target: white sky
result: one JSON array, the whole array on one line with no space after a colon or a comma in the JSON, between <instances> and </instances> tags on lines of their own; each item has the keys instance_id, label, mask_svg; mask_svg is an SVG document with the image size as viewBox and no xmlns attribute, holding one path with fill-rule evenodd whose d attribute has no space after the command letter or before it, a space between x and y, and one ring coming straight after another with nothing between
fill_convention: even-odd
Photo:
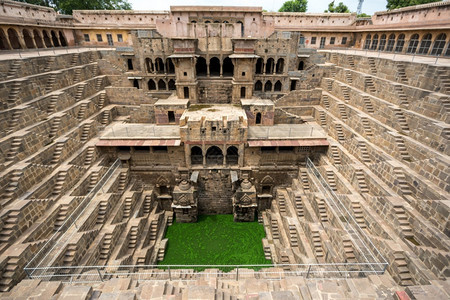
<instances>
[{"instance_id":1,"label":"white sky","mask_svg":"<svg viewBox=\"0 0 450 300\"><path fill-rule=\"evenodd\" d=\"M144 0L129 0L134 10L169 10L170 6L185 5L203 5L220 6L224 5L229 6L260 6L269 11L277 11L286 0L229 0L225 1L203 0ZM386 0L365 0L362 7L362 12L369 14L372 14L377 11L382 11L386 10ZM327 9L328 5L332 0L308 0L308 12L320 13ZM342 2L349 7L350 11L356 11L358 3L358 0L336 0L335 5Z\"/></svg>"}]
</instances>

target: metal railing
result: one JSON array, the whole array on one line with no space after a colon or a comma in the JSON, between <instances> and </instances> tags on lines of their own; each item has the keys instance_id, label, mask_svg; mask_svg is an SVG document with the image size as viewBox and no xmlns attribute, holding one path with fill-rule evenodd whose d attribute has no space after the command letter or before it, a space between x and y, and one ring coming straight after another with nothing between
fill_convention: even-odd
<instances>
[{"instance_id":1,"label":"metal railing","mask_svg":"<svg viewBox=\"0 0 450 300\"><path fill-rule=\"evenodd\" d=\"M88 205L97 193L111 177L114 172L120 167L121 162L118 158L109 168L108 170L92 189L77 206L71 214L67 217L63 223L38 252L27 264L24 269L27 274L30 278L39 271L52 269L50 260L58 258L61 251L63 251L65 247L69 242L71 238L77 230L73 230L70 234L70 230L74 228L77 229L80 224L76 224L81 215L82 216L84 211L90 206ZM59 253L55 255L55 250Z\"/></svg>"}]
</instances>

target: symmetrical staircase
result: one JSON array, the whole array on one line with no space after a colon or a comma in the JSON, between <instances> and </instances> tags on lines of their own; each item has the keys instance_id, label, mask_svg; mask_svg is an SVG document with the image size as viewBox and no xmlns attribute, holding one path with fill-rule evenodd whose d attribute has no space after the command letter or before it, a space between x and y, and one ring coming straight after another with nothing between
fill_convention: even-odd
<instances>
[{"instance_id":1,"label":"symmetrical staircase","mask_svg":"<svg viewBox=\"0 0 450 300\"><path fill-rule=\"evenodd\" d=\"M327 170L326 172L328 183L331 188L333 191L337 191L337 188L335 179L334 172L330 170Z\"/></svg>"},{"instance_id":2,"label":"symmetrical staircase","mask_svg":"<svg viewBox=\"0 0 450 300\"><path fill-rule=\"evenodd\" d=\"M66 142L57 142L56 145L55 150L54 150L52 159L51 164L56 164L60 160L61 156L65 143Z\"/></svg>"},{"instance_id":3,"label":"symmetrical staircase","mask_svg":"<svg viewBox=\"0 0 450 300\"><path fill-rule=\"evenodd\" d=\"M359 189L361 193L368 193L369 191L369 190L366 183L364 172L361 170L356 170L355 173L355 175Z\"/></svg>"},{"instance_id":4,"label":"symmetrical staircase","mask_svg":"<svg viewBox=\"0 0 450 300\"><path fill-rule=\"evenodd\" d=\"M400 127L402 131L408 132L409 131L409 127L405 117L401 109L399 108L393 108L394 114Z\"/></svg>"},{"instance_id":5,"label":"symmetrical staircase","mask_svg":"<svg viewBox=\"0 0 450 300\"><path fill-rule=\"evenodd\" d=\"M371 73L375 75L377 72L375 61L376 60L372 57L368 57L369 68L370 68Z\"/></svg>"},{"instance_id":6,"label":"symmetrical staircase","mask_svg":"<svg viewBox=\"0 0 450 300\"><path fill-rule=\"evenodd\" d=\"M372 103L370 99L367 95L363 95L362 97L366 111L371 114L375 113L374 112L374 109Z\"/></svg>"},{"instance_id":7,"label":"symmetrical staircase","mask_svg":"<svg viewBox=\"0 0 450 300\"><path fill-rule=\"evenodd\" d=\"M59 129L59 127L61 123L61 117L57 116L59 117L55 117L53 120L49 134L49 137L52 138L56 136Z\"/></svg>"},{"instance_id":8,"label":"symmetrical staircase","mask_svg":"<svg viewBox=\"0 0 450 300\"><path fill-rule=\"evenodd\" d=\"M295 197L295 207L297 212L297 216L300 217L304 217L304 210L303 205L302 198L300 194L296 194Z\"/></svg>"},{"instance_id":9,"label":"symmetrical staircase","mask_svg":"<svg viewBox=\"0 0 450 300\"><path fill-rule=\"evenodd\" d=\"M324 199L318 199L317 203L318 207L319 216L320 220L320 222L328 222L328 218L326 206L325 201Z\"/></svg>"},{"instance_id":10,"label":"symmetrical staircase","mask_svg":"<svg viewBox=\"0 0 450 300\"><path fill-rule=\"evenodd\" d=\"M45 68L44 66L43 72L49 72L51 70L54 63L56 59L56 57L54 56L49 56L46 62Z\"/></svg>"},{"instance_id":11,"label":"symmetrical staircase","mask_svg":"<svg viewBox=\"0 0 450 300\"><path fill-rule=\"evenodd\" d=\"M7 73L7 74L6 78L9 79L15 77L16 77L18 71L21 67L22 61L20 60L13 60Z\"/></svg>"},{"instance_id":12,"label":"symmetrical staircase","mask_svg":"<svg viewBox=\"0 0 450 300\"><path fill-rule=\"evenodd\" d=\"M375 86L373 82L373 80L371 76L366 76L364 77L365 85L366 86L368 91L373 94L374 93L376 92Z\"/></svg>"},{"instance_id":13,"label":"symmetrical staircase","mask_svg":"<svg viewBox=\"0 0 450 300\"><path fill-rule=\"evenodd\" d=\"M397 147L397 149L401 156L403 160L407 161L411 161L411 158L407 150L406 146L402 137L398 135L394 136L394 137Z\"/></svg>"},{"instance_id":14,"label":"symmetrical staircase","mask_svg":"<svg viewBox=\"0 0 450 300\"><path fill-rule=\"evenodd\" d=\"M366 143L363 141L359 141L358 143L358 147L360 151L361 157L363 162L368 164L372 162L371 161L370 156L368 152Z\"/></svg>"},{"instance_id":15,"label":"symmetrical staircase","mask_svg":"<svg viewBox=\"0 0 450 300\"><path fill-rule=\"evenodd\" d=\"M271 219L271 226L272 238L274 239L278 239L280 238L280 234L277 220L275 219Z\"/></svg>"},{"instance_id":16,"label":"symmetrical staircase","mask_svg":"<svg viewBox=\"0 0 450 300\"><path fill-rule=\"evenodd\" d=\"M338 104L340 115L342 120L344 120L344 121L348 119L347 113L346 110L346 106L344 104L340 103Z\"/></svg>"},{"instance_id":17,"label":"symmetrical staircase","mask_svg":"<svg viewBox=\"0 0 450 300\"><path fill-rule=\"evenodd\" d=\"M312 244L314 252L316 257L322 257L324 256L324 252L321 241L320 235L318 231L313 231L312 234Z\"/></svg>"},{"instance_id":18,"label":"symmetrical staircase","mask_svg":"<svg viewBox=\"0 0 450 300\"><path fill-rule=\"evenodd\" d=\"M66 179L67 173L67 171L60 171L57 176L55 184L53 188L52 195L56 197L60 195L63 189L64 184Z\"/></svg>"},{"instance_id":19,"label":"symmetrical staircase","mask_svg":"<svg viewBox=\"0 0 450 300\"><path fill-rule=\"evenodd\" d=\"M359 201L352 201L351 204L352 204L352 208L355 218L356 222L359 226L359 227L363 229L367 227L365 221L364 215L362 210L361 205Z\"/></svg>"},{"instance_id":20,"label":"symmetrical staircase","mask_svg":"<svg viewBox=\"0 0 450 300\"><path fill-rule=\"evenodd\" d=\"M412 193L410 188L408 184L407 183L405 175L402 168L400 167L394 167L393 169L395 180L396 178L396 187L397 185L400 189L400 190L403 195L411 195Z\"/></svg>"},{"instance_id":21,"label":"symmetrical staircase","mask_svg":"<svg viewBox=\"0 0 450 300\"><path fill-rule=\"evenodd\" d=\"M329 99L327 95L322 95L322 101L324 105L325 108L328 109L329 109L330 105L329 103Z\"/></svg>"},{"instance_id":22,"label":"symmetrical staircase","mask_svg":"<svg viewBox=\"0 0 450 300\"><path fill-rule=\"evenodd\" d=\"M335 123L335 128L338 140L339 141L343 142L344 140L345 142L345 136L343 132L342 125L338 123Z\"/></svg>"},{"instance_id":23,"label":"symmetrical staircase","mask_svg":"<svg viewBox=\"0 0 450 300\"><path fill-rule=\"evenodd\" d=\"M337 165L341 164L341 160L340 155L338 149L339 148L335 145L331 145L330 150L331 148L331 153L333 158L334 164Z\"/></svg>"},{"instance_id":24,"label":"symmetrical staircase","mask_svg":"<svg viewBox=\"0 0 450 300\"><path fill-rule=\"evenodd\" d=\"M397 80L398 82L407 83L408 81L406 74L405 67L403 63L396 62L397 76Z\"/></svg>"}]
</instances>

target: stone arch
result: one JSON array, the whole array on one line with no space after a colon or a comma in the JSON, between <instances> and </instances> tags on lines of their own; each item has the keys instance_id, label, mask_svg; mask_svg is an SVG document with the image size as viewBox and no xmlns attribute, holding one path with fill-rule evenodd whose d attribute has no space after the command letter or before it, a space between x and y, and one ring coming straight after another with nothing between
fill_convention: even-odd
<instances>
[{"instance_id":1,"label":"stone arch","mask_svg":"<svg viewBox=\"0 0 450 300\"><path fill-rule=\"evenodd\" d=\"M298 70L304 70L304 61L302 60L301 59L298 66Z\"/></svg>"},{"instance_id":2,"label":"stone arch","mask_svg":"<svg viewBox=\"0 0 450 300\"><path fill-rule=\"evenodd\" d=\"M260 181L261 194L272 194L274 183L274 181L272 177L268 175L267 175Z\"/></svg>"},{"instance_id":3,"label":"stone arch","mask_svg":"<svg viewBox=\"0 0 450 300\"><path fill-rule=\"evenodd\" d=\"M389 52L393 51L395 43L395 34L391 34L388 39L385 51Z\"/></svg>"},{"instance_id":4,"label":"stone arch","mask_svg":"<svg viewBox=\"0 0 450 300\"><path fill-rule=\"evenodd\" d=\"M223 154L222 149L216 146L213 146L209 147L206 153L206 164L209 165L222 165L223 163Z\"/></svg>"},{"instance_id":5,"label":"stone arch","mask_svg":"<svg viewBox=\"0 0 450 300\"><path fill-rule=\"evenodd\" d=\"M417 34L413 34L410 39L410 41L407 49L407 53L410 54L415 53L417 49L417 47L419 43L419 35Z\"/></svg>"},{"instance_id":6,"label":"stone arch","mask_svg":"<svg viewBox=\"0 0 450 300\"><path fill-rule=\"evenodd\" d=\"M175 80L174 79L170 79L168 82L168 89L171 90L176 90Z\"/></svg>"},{"instance_id":7,"label":"stone arch","mask_svg":"<svg viewBox=\"0 0 450 300\"><path fill-rule=\"evenodd\" d=\"M266 82L264 86L264 91L267 92L271 92L272 88L272 84L270 80Z\"/></svg>"},{"instance_id":8,"label":"stone arch","mask_svg":"<svg viewBox=\"0 0 450 300\"><path fill-rule=\"evenodd\" d=\"M37 47L38 48L44 48L44 45L41 35L37 29L34 29L33 32L35 44Z\"/></svg>"},{"instance_id":9,"label":"stone arch","mask_svg":"<svg viewBox=\"0 0 450 300\"><path fill-rule=\"evenodd\" d=\"M368 50L370 48L371 42L371 34L368 34L366 37L364 47L364 49Z\"/></svg>"},{"instance_id":10,"label":"stone arch","mask_svg":"<svg viewBox=\"0 0 450 300\"><path fill-rule=\"evenodd\" d=\"M279 80L275 83L274 87L274 91L281 91L282 87L282 84Z\"/></svg>"},{"instance_id":11,"label":"stone arch","mask_svg":"<svg viewBox=\"0 0 450 300\"><path fill-rule=\"evenodd\" d=\"M445 46L446 40L446 34L442 33L438 35L434 42L433 47L430 54L438 56L441 55Z\"/></svg>"},{"instance_id":12,"label":"stone arch","mask_svg":"<svg viewBox=\"0 0 450 300\"><path fill-rule=\"evenodd\" d=\"M154 65L152 59L148 58L145 59L146 68L148 73L153 73L154 71Z\"/></svg>"},{"instance_id":13,"label":"stone arch","mask_svg":"<svg viewBox=\"0 0 450 300\"><path fill-rule=\"evenodd\" d=\"M153 79L149 79L148 82L148 89L151 90L156 90L156 84L154 80Z\"/></svg>"},{"instance_id":14,"label":"stone arch","mask_svg":"<svg viewBox=\"0 0 450 300\"><path fill-rule=\"evenodd\" d=\"M174 74L175 72L175 67L173 63L171 58L167 58L166 61L166 69L168 74Z\"/></svg>"},{"instance_id":15,"label":"stone arch","mask_svg":"<svg viewBox=\"0 0 450 300\"><path fill-rule=\"evenodd\" d=\"M405 34L400 34L397 39L396 47L395 48L395 52L402 52L403 50L403 49L405 42Z\"/></svg>"},{"instance_id":16,"label":"stone arch","mask_svg":"<svg viewBox=\"0 0 450 300\"><path fill-rule=\"evenodd\" d=\"M262 91L262 83L259 79L257 82L256 80L255 87L255 91Z\"/></svg>"},{"instance_id":17,"label":"stone arch","mask_svg":"<svg viewBox=\"0 0 450 300\"><path fill-rule=\"evenodd\" d=\"M236 23L241 25L241 37L245 36L244 35L244 25L242 21L239 21Z\"/></svg>"},{"instance_id":18,"label":"stone arch","mask_svg":"<svg viewBox=\"0 0 450 300\"><path fill-rule=\"evenodd\" d=\"M234 66L231 59L228 57L226 57L223 61L223 76L228 77L233 76L234 74Z\"/></svg>"},{"instance_id":19,"label":"stone arch","mask_svg":"<svg viewBox=\"0 0 450 300\"><path fill-rule=\"evenodd\" d=\"M166 90L166 83L163 79L159 79L158 84L158 90Z\"/></svg>"},{"instance_id":20,"label":"stone arch","mask_svg":"<svg viewBox=\"0 0 450 300\"><path fill-rule=\"evenodd\" d=\"M384 51L386 43L386 34L382 34L380 39L380 43L378 49L380 51Z\"/></svg>"},{"instance_id":21,"label":"stone arch","mask_svg":"<svg viewBox=\"0 0 450 300\"><path fill-rule=\"evenodd\" d=\"M432 36L429 32L422 37L421 43L420 41L420 46L417 53L420 54L427 54L431 45L432 41Z\"/></svg>"},{"instance_id":22,"label":"stone arch","mask_svg":"<svg viewBox=\"0 0 450 300\"><path fill-rule=\"evenodd\" d=\"M164 176L160 176L157 180L156 182L156 186L160 195L166 195L170 194L169 191L170 186L169 182Z\"/></svg>"},{"instance_id":23,"label":"stone arch","mask_svg":"<svg viewBox=\"0 0 450 300\"><path fill-rule=\"evenodd\" d=\"M202 165L203 163L203 153L202 149L198 146L193 146L191 149L191 154L190 156L192 165Z\"/></svg>"},{"instance_id":24,"label":"stone arch","mask_svg":"<svg viewBox=\"0 0 450 300\"><path fill-rule=\"evenodd\" d=\"M264 69L264 63L262 58L258 58L256 64L256 72L254 73L258 74L262 74Z\"/></svg>"},{"instance_id":25,"label":"stone arch","mask_svg":"<svg viewBox=\"0 0 450 300\"><path fill-rule=\"evenodd\" d=\"M274 69L274 60L273 58L269 58L266 63L266 72L264 73L268 74L272 74Z\"/></svg>"},{"instance_id":26,"label":"stone arch","mask_svg":"<svg viewBox=\"0 0 450 300\"><path fill-rule=\"evenodd\" d=\"M60 44L62 47L66 47L67 46L67 42L65 37L62 31L59 31L59 38Z\"/></svg>"},{"instance_id":27,"label":"stone arch","mask_svg":"<svg viewBox=\"0 0 450 300\"><path fill-rule=\"evenodd\" d=\"M162 59L158 57L158 58L155 59L155 70L157 73L161 73L161 74L165 73L164 64Z\"/></svg>"},{"instance_id":28,"label":"stone arch","mask_svg":"<svg viewBox=\"0 0 450 300\"><path fill-rule=\"evenodd\" d=\"M19 41L19 38L17 33L13 28L9 28L7 32L8 33L8 37L10 45L11 45L12 49L22 49L22 47Z\"/></svg>"},{"instance_id":29,"label":"stone arch","mask_svg":"<svg viewBox=\"0 0 450 300\"><path fill-rule=\"evenodd\" d=\"M239 155L237 147L233 146L229 146L227 149L226 160L227 164L232 165L238 165Z\"/></svg>"},{"instance_id":30,"label":"stone arch","mask_svg":"<svg viewBox=\"0 0 450 300\"><path fill-rule=\"evenodd\" d=\"M47 31L45 30L43 30L43 35L45 46L48 48L53 47L50 37Z\"/></svg>"},{"instance_id":31,"label":"stone arch","mask_svg":"<svg viewBox=\"0 0 450 300\"><path fill-rule=\"evenodd\" d=\"M10 49L9 45L8 40L2 28L0 28L0 50L8 50Z\"/></svg>"},{"instance_id":32,"label":"stone arch","mask_svg":"<svg viewBox=\"0 0 450 300\"><path fill-rule=\"evenodd\" d=\"M282 74L284 70L284 60L283 58L279 58L276 65L276 73L278 74Z\"/></svg>"},{"instance_id":33,"label":"stone arch","mask_svg":"<svg viewBox=\"0 0 450 300\"><path fill-rule=\"evenodd\" d=\"M371 50L376 50L378 45L378 34L375 34L373 37L371 46Z\"/></svg>"},{"instance_id":34,"label":"stone arch","mask_svg":"<svg viewBox=\"0 0 450 300\"><path fill-rule=\"evenodd\" d=\"M29 49L35 48L34 42L32 37L28 29L23 29L22 31L23 37L25 44L25 46Z\"/></svg>"},{"instance_id":35,"label":"stone arch","mask_svg":"<svg viewBox=\"0 0 450 300\"><path fill-rule=\"evenodd\" d=\"M204 57L200 57L197 59L196 66L196 72L197 76L206 76L207 72L207 68L206 59Z\"/></svg>"},{"instance_id":36,"label":"stone arch","mask_svg":"<svg viewBox=\"0 0 450 300\"><path fill-rule=\"evenodd\" d=\"M60 47L59 41L56 34L54 30L51 30L51 37L54 47Z\"/></svg>"},{"instance_id":37,"label":"stone arch","mask_svg":"<svg viewBox=\"0 0 450 300\"><path fill-rule=\"evenodd\" d=\"M212 57L210 60L209 68L210 72L210 76L220 76L220 71L221 65L220 67L220 62L219 58L215 57Z\"/></svg>"},{"instance_id":38,"label":"stone arch","mask_svg":"<svg viewBox=\"0 0 450 300\"><path fill-rule=\"evenodd\" d=\"M262 115L261 112L257 112L255 118L255 124L257 124L257 125L261 124L262 119Z\"/></svg>"}]
</instances>

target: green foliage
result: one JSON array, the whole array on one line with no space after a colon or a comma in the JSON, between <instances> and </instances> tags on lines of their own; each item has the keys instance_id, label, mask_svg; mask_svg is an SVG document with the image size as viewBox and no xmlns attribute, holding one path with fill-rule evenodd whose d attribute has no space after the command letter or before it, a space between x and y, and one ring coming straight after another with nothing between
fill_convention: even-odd
<instances>
[{"instance_id":1,"label":"green foliage","mask_svg":"<svg viewBox=\"0 0 450 300\"><path fill-rule=\"evenodd\" d=\"M197 223L178 223L174 222L172 226L168 227L166 238L168 238L168 244L164 259L159 265L208 265L212 264L219 265L266 264L271 264L271 261L265 259L262 244L262 240L265 236L264 227L257 222L233 222L233 215L212 215L206 216L200 215ZM229 271L232 269L226 268L222 268L223 271Z\"/></svg>"},{"instance_id":2,"label":"green foliage","mask_svg":"<svg viewBox=\"0 0 450 300\"><path fill-rule=\"evenodd\" d=\"M325 13L350 13L350 11L347 6L342 3L344 2L340 2L336 7L334 1L331 1L328 6L328 10L325 10Z\"/></svg>"},{"instance_id":3,"label":"green foliage","mask_svg":"<svg viewBox=\"0 0 450 300\"><path fill-rule=\"evenodd\" d=\"M387 3L386 8L389 10L410 6L418 5L423 4L441 1L442 0L387 0Z\"/></svg>"},{"instance_id":4,"label":"green foliage","mask_svg":"<svg viewBox=\"0 0 450 300\"><path fill-rule=\"evenodd\" d=\"M114 10L118 9L129 10L131 9L131 4L126 0L15 0L17 1L32 4L51 7L57 11L63 14L72 14L72 10Z\"/></svg>"},{"instance_id":5,"label":"green foliage","mask_svg":"<svg viewBox=\"0 0 450 300\"><path fill-rule=\"evenodd\" d=\"M279 12L306 12L307 8L307 0L289 0L291 1L286 1L279 10Z\"/></svg>"},{"instance_id":6,"label":"green foliage","mask_svg":"<svg viewBox=\"0 0 450 300\"><path fill-rule=\"evenodd\" d=\"M360 18L369 18L372 16L365 13L360 13L362 14L358 14L357 17Z\"/></svg>"}]
</instances>

